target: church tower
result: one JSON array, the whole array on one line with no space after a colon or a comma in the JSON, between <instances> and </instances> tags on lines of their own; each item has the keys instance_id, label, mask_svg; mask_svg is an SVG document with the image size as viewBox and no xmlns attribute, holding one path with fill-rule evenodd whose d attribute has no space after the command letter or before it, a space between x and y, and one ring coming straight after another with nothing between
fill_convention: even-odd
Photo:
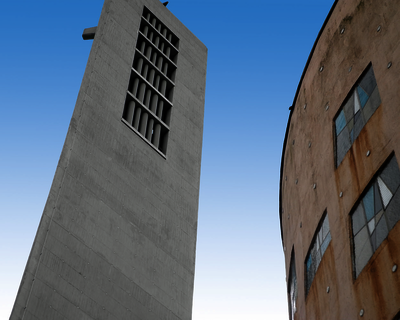
<instances>
[{"instance_id":1,"label":"church tower","mask_svg":"<svg viewBox=\"0 0 400 320\"><path fill-rule=\"evenodd\" d=\"M84 38L94 38L91 51L65 142L48 198L26 267L10 319L67 319L71 320L82 319L191 319L193 291L204 108L207 48L158 0L105 0L98 26L84 32Z\"/></svg>"}]
</instances>

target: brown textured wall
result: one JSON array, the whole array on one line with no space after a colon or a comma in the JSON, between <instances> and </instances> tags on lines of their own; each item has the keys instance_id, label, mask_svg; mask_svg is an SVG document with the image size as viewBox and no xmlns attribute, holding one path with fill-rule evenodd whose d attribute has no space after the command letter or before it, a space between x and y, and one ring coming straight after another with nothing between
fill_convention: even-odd
<instances>
[{"instance_id":1,"label":"brown textured wall","mask_svg":"<svg viewBox=\"0 0 400 320\"><path fill-rule=\"evenodd\" d=\"M380 1L339 0L330 15L312 52L302 80L299 85L287 131L283 154L281 173L281 225L288 280L291 250L295 250L298 285L298 291L296 319L357 319L362 308L365 312L362 319L392 319L400 310L400 270L392 273L392 266L400 263L400 223L391 230L387 239L381 244L357 279L353 278L351 243L351 227L350 214L355 204L377 171L393 151L400 163L399 105L400 99L399 83L400 65L400 0ZM369 63L372 63L382 102L380 106L365 126L338 168L335 167L334 118L346 97ZM318 224L325 210L328 214L332 239L323 257L307 297L305 297L304 262ZM387 68L388 62L392 62L391 68ZM372 154L366 156L368 149ZM329 285L331 291L325 292ZM343 191L343 198L338 196Z\"/></svg>"}]
</instances>

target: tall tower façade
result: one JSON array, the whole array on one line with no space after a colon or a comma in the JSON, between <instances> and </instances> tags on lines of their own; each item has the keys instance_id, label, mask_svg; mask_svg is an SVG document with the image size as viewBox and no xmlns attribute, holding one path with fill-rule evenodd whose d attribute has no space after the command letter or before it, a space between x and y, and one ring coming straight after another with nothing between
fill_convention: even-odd
<instances>
[{"instance_id":1,"label":"tall tower fa\u00e7ade","mask_svg":"<svg viewBox=\"0 0 400 320\"><path fill-rule=\"evenodd\" d=\"M90 30L89 34L94 40L62 152L48 198L26 267L10 319L191 319L194 277L205 89L207 49L159 0L105 0L97 28Z\"/></svg>"}]
</instances>

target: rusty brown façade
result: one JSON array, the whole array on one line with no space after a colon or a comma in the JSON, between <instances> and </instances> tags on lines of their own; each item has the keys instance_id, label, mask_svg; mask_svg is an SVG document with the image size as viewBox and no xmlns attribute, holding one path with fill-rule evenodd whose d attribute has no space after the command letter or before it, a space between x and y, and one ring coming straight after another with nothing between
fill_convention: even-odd
<instances>
[{"instance_id":1,"label":"rusty brown fa\u00e7ade","mask_svg":"<svg viewBox=\"0 0 400 320\"><path fill-rule=\"evenodd\" d=\"M334 4L319 34L309 57L296 93L288 122L282 156L280 187L280 213L282 244L284 249L287 279L289 279L290 259L294 250L298 290L294 319L398 319L400 310L400 271L393 267L400 264L400 223L396 224L372 256L356 279L354 272L351 215L367 187L390 156L394 155L400 164L400 76L400 0L381 1L337 0ZM372 65L380 95L381 103L359 134L340 164L336 167L335 119L346 98L369 65ZM331 240L320 262L308 294L305 288L306 259L322 217L326 211L329 221Z\"/></svg>"}]
</instances>

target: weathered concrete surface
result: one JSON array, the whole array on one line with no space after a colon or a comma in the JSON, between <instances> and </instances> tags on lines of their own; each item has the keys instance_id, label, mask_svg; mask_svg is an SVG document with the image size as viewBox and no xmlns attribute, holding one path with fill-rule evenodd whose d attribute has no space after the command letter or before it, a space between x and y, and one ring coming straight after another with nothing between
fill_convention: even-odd
<instances>
[{"instance_id":1,"label":"weathered concrete surface","mask_svg":"<svg viewBox=\"0 0 400 320\"><path fill-rule=\"evenodd\" d=\"M386 159L394 152L398 162L400 153L399 109L400 93L398 89L400 69L400 1L339 0L323 29L312 53L297 93L288 128L283 154L281 173L281 199L280 208L282 237L285 254L287 278L289 273L291 250L295 250L298 286L297 312L294 319L358 319L361 308L365 311L362 319L392 319L400 310L400 271L392 273L392 266L400 262L400 223L391 230L387 239L381 244L357 279L353 277L350 213L361 194ZM343 102L353 86L370 62L373 67L382 103L366 125L339 167L335 168L334 147L334 119ZM326 209L328 215L332 239L318 269L307 298L305 297L304 272L306 255L319 222ZM387 68L388 62L392 62L392 68ZM372 155L365 156L369 149ZM330 293L325 291L329 285ZM338 197L343 191L343 198Z\"/></svg>"},{"instance_id":2,"label":"weathered concrete surface","mask_svg":"<svg viewBox=\"0 0 400 320\"><path fill-rule=\"evenodd\" d=\"M191 319L194 273L205 88L207 48L157 0L105 0L102 12L75 108L54 179L10 319ZM159 154L121 121L140 21L145 4L180 40L167 155L163 157Z\"/></svg>"}]
</instances>

